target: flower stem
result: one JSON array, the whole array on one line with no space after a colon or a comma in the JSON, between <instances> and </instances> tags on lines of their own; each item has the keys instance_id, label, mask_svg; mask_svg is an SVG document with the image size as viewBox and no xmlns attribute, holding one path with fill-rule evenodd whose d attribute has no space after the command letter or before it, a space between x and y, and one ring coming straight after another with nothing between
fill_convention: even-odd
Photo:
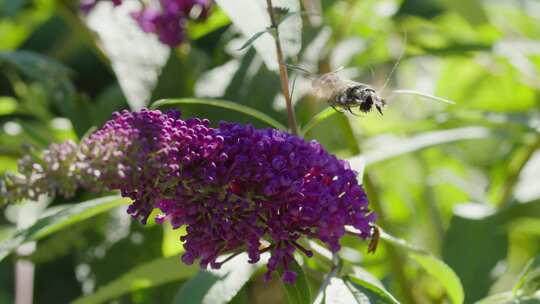
<instances>
[{"instance_id":1,"label":"flower stem","mask_svg":"<svg viewBox=\"0 0 540 304\"><path fill-rule=\"evenodd\" d=\"M281 85L282 91L285 98L288 116L288 121L289 127L291 131L294 135L298 135L298 129L295 115L294 110L292 103L292 97L289 91L289 80L287 70L285 66L283 53L280 41L278 26L277 20L274 12L274 8L271 0L266 0L268 13L270 17L271 24L271 28L274 29L274 38L280 75Z\"/></svg>"}]
</instances>

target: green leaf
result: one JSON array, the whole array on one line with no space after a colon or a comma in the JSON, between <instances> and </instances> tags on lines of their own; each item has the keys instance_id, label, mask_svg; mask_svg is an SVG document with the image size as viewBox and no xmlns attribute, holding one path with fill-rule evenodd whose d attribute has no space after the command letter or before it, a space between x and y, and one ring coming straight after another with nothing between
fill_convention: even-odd
<instances>
[{"instance_id":1,"label":"green leaf","mask_svg":"<svg viewBox=\"0 0 540 304\"><path fill-rule=\"evenodd\" d=\"M478 26L487 23L489 20L483 4L478 0L445 0L446 5L451 8L455 10L466 20L473 25Z\"/></svg>"},{"instance_id":2,"label":"green leaf","mask_svg":"<svg viewBox=\"0 0 540 304\"><path fill-rule=\"evenodd\" d=\"M9 238L14 234L16 230L15 227L11 226L0 226L0 241L2 241Z\"/></svg>"},{"instance_id":3,"label":"green leaf","mask_svg":"<svg viewBox=\"0 0 540 304\"><path fill-rule=\"evenodd\" d=\"M328 107L323 110L314 116L302 129L302 134L306 134L308 133L315 127L320 123L332 116L336 114L340 114L337 111L330 107Z\"/></svg>"},{"instance_id":4,"label":"green leaf","mask_svg":"<svg viewBox=\"0 0 540 304\"><path fill-rule=\"evenodd\" d=\"M463 287L459 278L449 266L442 261L431 255L424 253L410 253L409 257L414 260L422 266L427 273L431 275L439 281L445 288L449 296L453 303L463 303L464 299L464 294Z\"/></svg>"},{"instance_id":5,"label":"green leaf","mask_svg":"<svg viewBox=\"0 0 540 304\"><path fill-rule=\"evenodd\" d=\"M195 304L202 303L205 296L212 286L217 283L220 279L220 277L210 272L206 271L199 271L196 275L183 284L181 288L175 297L173 303L178 304L184 303L188 304L191 303Z\"/></svg>"},{"instance_id":6,"label":"green leaf","mask_svg":"<svg viewBox=\"0 0 540 304\"><path fill-rule=\"evenodd\" d=\"M524 296L519 297L512 294L512 292L505 292L501 293L495 294L474 303L476 304L540 304L540 295Z\"/></svg>"},{"instance_id":7,"label":"green leaf","mask_svg":"<svg viewBox=\"0 0 540 304\"><path fill-rule=\"evenodd\" d=\"M249 280L255 271L262 266L262 262L255 265L249 264L247 254L243 253L224 264L220 270L201 271L183 285L175 297L174 303L191 304L224 304L229 302L241 289Z\"/></svg>"},{"instance_id":8,"label":"green leaf","mask_svg":"<svg viewBox=\"0 0 540 304\"><path fill-rule=\"evenodd\" d=\"M15 98L8 96L0 96L0 116L7 115L9 115L15 113L17 109L17 101Z\"/></svg>"},{"instance_id":9,"label":"green leaf","mask_svg":"<svg viewBox=\"0 0 540 304\"><path fill-rule=\"evenodd\" d=\"M335 273L331 273L329 277L325 281L317 298L314 302L316 304L346 304L350 303L383 304L400 304L397 300L382 287L357 277L349 276L342 278L337 277Z\"/></svg>"},{"instance_id":10,"label":"green leaf","mask_svg":"<svg viewBox=\"0 0 540 304\"><path fill-rule=\"evenodd\" d=\"M450 267L440 260L425 251L406 242L405 240L394 237L381 230L381 239L392 245L405 250L408 256L422 266L426 272L438 280L445 289L452 303L460 304L464 302L464 296L465 298L464 290L459 277L456 274Z\"/></svg>"},{"instance_id":11,"label":"green leaf","mask_svg":"<svg viewBox=\"0 0 540 304\"><path fill-rule=\"evenodd\" d=\"M481 204L461 204L456 210L445 236L443 251L443 259L455 272L459 277L464 287L467 303L478 301L486 296L496 279L490 274L495 266L501 261L507 257L508 246L507 225L521 218L540 217L540 200L527 203L516 204L495 213L489 206ZM467 248L465 253L462 248Z\"/></svg>"},{"instance_id":12,"label":"green leaf","mask_svg":"<svg viewBox=\"0 0 540 304\"><path fill-rule=\"evenodd\" d=\"M287 128L276 120L265 114L249 107L229 101L209 99L199 99L188 98L184 99L168 99L160 100L152 104L151 108L155 109L162 108L166 108L175 107L181 105L201 105L221 108L236 111L256 119L272 127L277 129L286 130Z\"/></svg>"},{"instance_id":13,"label":"green leaf","mask_svg":"<svg viewBox=\"0 0 540 304\"><path fill-rule=\"evenodd\" d=\"M0 260L6 257L12 251L22 244L26 242L38 240L44 237L101 213L105 212L113 208L127 204L130 200L121 198L118 196L109 196L75 204L71 204L60 207L55 207L56 211L52 214L44 216L31 226L27 228L18 231L11 237L0 243Z\"/></svg>"},{"instance_id":14,"label":"green leaf","mask_svg":"<svg viewBox=\"0 0 540 304\"><path fill-rule=\"evenodd\" d=\"M531 295L536 291L540 290L540 255L535 256L537 257L531 259L524 268L513 290L513 295Z\"/></svg>"},{"instance_id":15,"label":"green leaf","mask_svg":"<svg viewBox=\"0 0 540 304\"><path fill-rule=\"evenodd\" d=\"M282 286L289 304L304 304L302 303L310 304L312 303L312 299L310 286L306 276L301 266L295 261L289 265L289 269L297 274L296 283L293 285L286 283L282 281ZM280 276L283 275L283 269L279 269Z\"/></svg>"},{"instance_id":16,"label":"green leaf","mask_svg":"<svg viewBox=\"0 0 540 304\"><path fill-rule=\"evenodd\" d=\"M354 287L353 287L351 283L344 280L340 278L334 276L329 279L328 282L323 291L323 293L320 297L316 299L315 304L337 304L360 303L370 303L368 297Z\"/></svg>"},{"instance_id":17,"label":"green leaf","mask_svg":"<svg viewBox=\"0 0 540 304\"><path fill-rule=\"evenodd\" d=\"M507 241L506 236L496 221L489 217L485 218L474 218L461 215L455 215L452 219L448 230L445 237L443 252L444 260L453 268L460 278L463 284L467 298L467 302L475 301L485 296L494 282L494 278L490 276L492 270L500 260L505 258L507 250Z\"/></svg>"},{"instance_id":18,"label":"green leaf","mask_svg":"<svg viewBox=\"0 0 540 304\"><path fill-rule=\"evenodd\" d=\"M256 33L245 42L238 50L239 51L240 51L252 45L257 39L263 35L263 34L268 33L272 30L271 29L267 29Z\"/></svg>"},{"instance_id":19,"label":"green leaf","mask_svg":"<svg viewBox=\"0 0 540 304\"><path fill-rule=\"evenodd\" d=\"M93 294L76 299L73 304L84 304L103 303L121 296L125 294L144 289L158 286L163 284L181 280L191 277L197 273L199 266L195 265L188 266L182 263L178 256L163 258L157 259L141 265L135 268L104 286L102 286Z\"/></svg>"},{"instance_id":20,"label":"green leaf","mask_svg":"<svg viewBox=\"0 0 540 304\"><path fill-rule=\"evenodd\" d=\"M230 20L219 7L214 9L212 13L204 22L196 22L190 23L188 27L189 37L194 40L198 39L212 32L217 30L230 24Z\"/></svg>"},{"instance_id":21,"label":"green leaf","mask_svg":"<svg viewBox=\"0 0 540 304\"><path fill-rule=\"evenodd\" d=\"M73 84L70 79L72 72L58 61L39 54L27 51L18 51L16 52L0 52L0 64L6 64L12 67L31 80L39 82L43 87L47 93L48 100L60 111L62 115L70 119L80 137L91 125L91 121L88 113L91 112L89 104L80 99Z\"/></svg>"},{"instance_id":22,"label":"green leaf","mask_svg":"<svg viewBox=\"0 0 540 304\"><path fill-rule=\"evenodd\" d=\"M405 154L418 151L427 148L456 141L467 140L471 140L490 137L491 133L489 129L481 127L465 127L461 128L426 132L409 138L399 139L392 138L385 142L381 142L376 149L370 150L361 155L349 159L351 167L355 168L364 162L366 166L383 161Z\"/></svg>"},{"instance_id":23,"label":"green leaf","mask_svg":"<svg viewBox=\"0 0 540 304\"><path fill-rule=\"evenodd\" d=\"M173 229L170 223L164 223L162 226L163 230L162 251L163 256L172 256L177 255L184 252L184 248L179 240L181 236L186 234L185 225L177 229Z\"/></svg>"},{"instance_id":24,"label":"green leaf","mask_svg":"<svg viewBox=\"0 0 540 304\"><path fill-rule=\"evenodd\" d=\"M459 101L459 108L469 108L505 112L525 111L536 104L535 89L521 81L522 76L518 70L509 63L501 59L490 64L496 64L499 70L496 73L486 69L485 66L472 59L461 58L457 59L447 60L436 90L436 95L441 96L445 96L452 100ZM505 100L512 100L512 102L501 102Z\"/></svg>"},{"instance_id":25,"label":"green leaf","mask_svg":"<svg viewBox=\"0 0 540 304\"><path fill-rule=\"evenodd\" d=\"M48 81L52 77L61 78L69 76L70 70L57 61L42 55L28 51L19 51L15 52L0 52L0 64L3 63L9 64L21 72L26 76L41 81Z\"/></svg>"},{"instance_id":26,"label":"green leaf","mask_svg":"<svg viewBox=\"0 0 540 304\"><path fill-rule=\"evenodd\" d=\"M376 303L399 304L399 301L392 296L383 286L379 286L369 281L356 276L347 276L347 281L351 283L351 285L359 291L363 293L369 299L369 303Z\"/></svg>"}]
</instances>

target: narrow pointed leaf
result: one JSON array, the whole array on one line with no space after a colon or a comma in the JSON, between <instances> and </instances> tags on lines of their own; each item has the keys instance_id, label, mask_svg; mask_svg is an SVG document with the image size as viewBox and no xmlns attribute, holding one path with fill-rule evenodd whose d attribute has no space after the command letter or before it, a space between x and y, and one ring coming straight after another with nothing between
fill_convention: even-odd
<instances>
[{"instance_id":1,"label":"narrow pointed leaf","mask_svg":"<svg viewBox=\"0 0 540 304\"><path fill-rule=\"evenodd\" d=\"M399 301L386 290L382 286L378 286L367 280L354 276L348 276L347 280L353 287L361 292L366 295L369 299L369 303L378 303L399 304Z\"/></svg>"},{"instance_id":2,"label":"narrow pointed leaf","mask_svg":"<svg viewBox=\"0 0 540 304\"><path fill-rule=\"evenodd\" d=\"M249 47L260 37L264 34L270 32L270 29L268 29L258 32L248 39L238 50L239 51L243 50L248 47Z\"/></svg>"},{"instance_id":3,"label":"narrow pointed leaf","mask_svg":"<svg viewBox=\"0 0 540 304\"><path fill-rule=\"evenodd\" d=\"M236 103L228 101L221 100L207 99L202 99L187 98L183 99L168 99L160 100L152 104L151 108L156 109L161 108L165 108L174 107L182 105L202 105L226 109L238 112L254 118L274 128L284 130L288 129L286 127L274 119L267 115L252 108Z\"/></svg>"},{"instance_id":4,"label":"narrow pointed leaf","mask_svg":"<svg viewBox=\"0 0 540 304\"><path fill-rule=\"evenodd\" d=\"M328 107L323 110L314 116L302 129L302 133L305 134L309 133L310 131L320 123L332 116L336 114L340 114L337 111L330 107Z\"/></svg>"},{"instance_id":5,"label":"narrow pointed leaf","mask_svg":"<svg viewBox=\"0 0 540 304\"><path fill-rule=\"evenodd\" d=\"M59 210L50 215L45 216L41 218L35 223L27 228L19 230L13 234L13 236L0 243L0 260L6 257L12 251L22 244L26 242L38 240L46 236L68 227L72 225L109 210L116 207L128 204L130 200L121 198L118 196L109 196L76 204L72 204L58 208Z\"/></svg>"},{"instance_id":6,"label":"narrow pointed leaf","mask_svg":"<svg viewBox=\"0 0 540 304\"><path fill-rule=\"evenodd\" d=\"M196 274L200 268L196 265L192 265L188 266L182 263L178 255L171 257L157 259L141 265L135 268L104 286L99 287L95 293L82 297L74 301L73 304L84 304L105 303L121 296L135 291L158 286L163 284L186 279Z\"/></svg>"}]
</instances>

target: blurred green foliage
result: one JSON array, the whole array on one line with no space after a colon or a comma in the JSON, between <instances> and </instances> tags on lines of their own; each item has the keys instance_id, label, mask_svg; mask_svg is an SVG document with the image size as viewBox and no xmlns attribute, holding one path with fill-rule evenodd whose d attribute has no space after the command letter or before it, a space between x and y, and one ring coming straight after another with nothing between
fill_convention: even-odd
<instances>
[{"instance_id":1,"label":"blurred green foliage","mask_svg":"<svg viewBox=\"0 0 540 304\"><path fill-rule=\"evenodd\" d=\"M305 138L318 140L331 152L348 159L362 175L373 207L380 214L379 226L399 239L381 242L375 255L367 254L367 243L346 235L337 269L321 250L303 263L302 286L285 290L275 283L263 283L260 267L228 279L228 273L201 272L181 264L176 255L182 251L177 231L151 224L144 228L127 217L121 200L92 200L102 195L81 192L68 201L58 197L45 202L6 207L0 217L0 257L0 273L0 303L14 303L15 266L18 261L30 260L35 268L34 303L65 303L79 298L79 303L97 303L114 300L118 303L276 303L307 303L304 291L311 288L312 298L329 303L366 300L376 303L459 303L462 284L465 303L539 303L540 205L540 4L534 0L461 1L443 0L321 0L322 16L302 15L301 49L288 61L320 74L345 66L344 74L380 89L389 77L389 85L381 92L390 103L383 117L371 113L360 117L325 112L311 120L328 105L308 94L310 80L291 70L291 79L296 79L294 102L300 126L309 126ZM125 28L111 25L107 30L119 38L105 41L102 31L92 27L89 16L79 15L76 1L0 0L0 171L14 171L24 144L40 146L69 139L77 140L108 119L113 111L138 106L133 96L149 96L144 102L166 99L159 106L180 108L184 115L250 123L259 127L287 125L285 108L281 97L278 74L267 67L255 48L237 51L247 39L219 7L207 23L190 26L191 41L173 50L141 55L133 50L146 48L145 41L133 40ZM455 106L390 92L394 89L412 89L454 100ZM36 249L32 254L12 253L21 243L36 242ZM318 0L302 0L303 7L317 7ZM96 15L96 22L115 22ZM159 46L147 44L148 50L159 50ZM220 99L232 102L215 107ZM249 11L236 13L250 19ZM224 290L227 300L217 300ZM401 244L400 238L415 246ZM389 73L399 60L395 73Z\"/></svg>"}]
</instances>

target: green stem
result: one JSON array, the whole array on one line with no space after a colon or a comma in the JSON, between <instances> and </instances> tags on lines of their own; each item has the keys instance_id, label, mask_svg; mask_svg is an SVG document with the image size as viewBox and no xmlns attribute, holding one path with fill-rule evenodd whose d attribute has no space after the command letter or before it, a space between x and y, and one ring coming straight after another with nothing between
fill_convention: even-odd
<instances>
[{"instance_id":1,"label":"green stem","mask_svg":"<svg viewBox=\"0 0 540 304\"><path fill-rule=\"evenodd\" d=\"M537 134L535 139L532 142L522 149L518 150L514 155L510 162L509 167L509 173L505 183L502 189L501 195L497 203L497 207L501 209L507 206L511 202L511 198L514 188L518 181L521 172L536 150L540 149L540 134Z\"/></svg>"},{"instance_id":2,"label":"green stem","mask_svg":"<svg viewBox=\"0 0 540 304\"><path fill-rule=\"evenodd\" d=\"M401 296L403 297L403 303L416 303L414 296L412 293L412 286L405 273L403 267L405 264L405 258L398 252L394 246L386 246L389 261L391 265L391 269L398 283ZM369 174L366 173L363 180L364 185L368 194L370 204L374 211L377 212L379 225L390 232L390 224L385 215L380 198L376 190L376 187Z\"/></svg>"},{"instance_id":3,"label":"green stem","mask_svg":"<svg viewBox=\"0 0 540 304\"><path fill-rule=\"evenodd\" d=\"M294 108L292 104L292 98L289 91L289 80L287 70L285 65L284 58L279 35L278 26L277 20L274 13L274 8L271 0L266 0L268 13L270 17L271 23L271 27L274 31L274 38L280 75L281 85L282 91L284 95L286 103L288 118L289 127L291 131L294 135L298 135L298 130Z\"/></svg>"},{"instance_id":4,"label":"green stem","mask_svg":"<svg viewBox=\"0 0 540 304\"><path fill-rule=\"evenodd\" d=\"M59 6L59 13L79 35L80 39L88 44L93 51L100 60L112 71L111 66L111 61L102 49L96 44L94 35L72 9L65 3L61 3Z\"/></svg>"}]
</instances>

